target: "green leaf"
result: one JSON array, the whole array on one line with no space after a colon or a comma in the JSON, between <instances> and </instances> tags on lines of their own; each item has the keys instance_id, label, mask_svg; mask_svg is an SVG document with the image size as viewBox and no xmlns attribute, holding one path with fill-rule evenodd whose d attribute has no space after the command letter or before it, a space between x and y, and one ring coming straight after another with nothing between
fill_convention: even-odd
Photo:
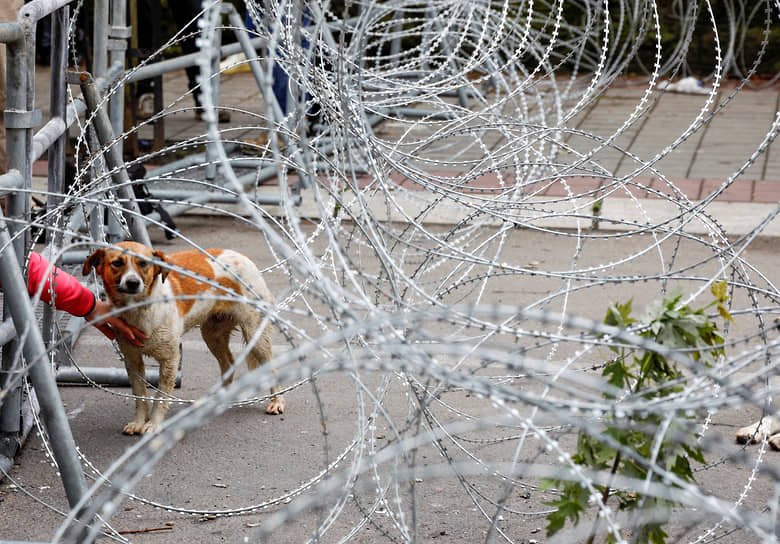
<instances>
[{"instance_id":1,"label":"green leaf","mask_svg":"<svg viewBox=\"0 0 780 544\"><path fill-rule=\"evenodd\" d=\"M630 317L632 309L632 303L633 299L631 299L624 304L615 303L609 306L604 321L605 324L621 328L625 328L630 324L636 321Z\"/></svg>"},{"instance_id":2,"label":"green leaf","mask_svg":"<svg viewBox=\"0 0 780 544\"><path fill-rule=\"evenodd\" d=\"M674 323L674 326L679 329L684 333L684 337L683 344L675 347L684 347L687 345L695 345L695 339L699 334L699 329L704 326L705 326L706 322L700 322L692 316L681 319Z\"/></svg>"},{"instance_id":3,"label":"green leaf","mask_svg":"<svg viewBox=\"0 0 780 544\"><path fill-rule=\"evenodd\" d=\"M605 366L602 375L608 378L608 383L613 386L620 389L627 387L633 377L624 364L622 360L618 360Z\"/></svg>"},{"instance_id":4,"label":"green leaf","mask_svg":"<svg viewBox=\"0 0 780 544\"><path fill-rule=\"evenodd\" d=\"M558 500L543 503L557 509L546 516L549 523L546 529L548 537L564 527L567 519L571 519L575 523L579 521L579 516L587 502L588 495L587 490L575 482L566 482Z\"/></svg>"},{"instance_id":5,"label":"green leaf","mask_svg":"<svg viewBox=\"0 0 780 544\"><path fill-rule=\"evenodd\" d=\"M688 348L693 359L710 366L724 350L716 322L705 311L717 303L718 312L724 320L733 322L725 304L728 299L728 283L723 281L710 286L716 301L696 310L682 303L682 290L675 285L666 295L648 305L641 321L644 326L638 333L670 348ZM630 413L619 419L613 414L601 419L604 426L600 436L579 433L576 452L572 457L572 462L600 471L607 471L638 480L650 479L661 482L659 474L648 472L648 460L656 446L654 430L666 415ZM602 375L612 387L602 393L607 400L614 400L614 389L629 390L631 394L653 401L682 391L683 386L675 381L683 375L674 362L660 354L633 348L610 346L611 351L618 353L617 359L606 362ZM691 462L704 464L705 460L691 417L680 415L672 420L669 436L660 446L658 463L684 481L695 481ZM664 544L667 536L662 527L668 522L668 511L676 502L640 495L633 489L614 490L610 497L623 510L633 510L640 504L652 511L658 511L662 516L637 528L634 541L645 544ZM561 498L547 504L557 508L549 517L548 536L558 531L569 521L579 522L580 514L589 507L587 490L578 483L557 481ZM604 321L608 325L624 328L636 321L630 317L633 304L630 300L624 304L616 303L609 306ZM606 444L615 441L634 455L623 455L616 449ZM605 536L608 542L615 539L610 536Z\"/></svg>"},{"instance_id":6,"label":"green leaf","mask_svg":"<svg viewBox=\"0 0 780 544\"><path fill-rule=\"evenodd\" d=\"M648 534L650 542L653 544L665 544L666 537L668 536L663 530L661 524L652 524L648 526L649 528Z\"/></svg>"},{"instance_id":7,"label":"green leaf","mask_svg":"<svg viewBox=\"0 0 780 544\"><path fill-rule=\"evenodd\" d=\"M636 533L635 542L642 544L646 544L650 543L655 544L664 544L665 540L668 535L664 532L660 523L649 523L649 524L641 526Z\"/></svg>"},{"instance_id":8,"label":"green leaf","mask_svg":"<svg viewBox=\"0 0 780 544\"><path fill-rule=\"evenodd\" d=\"M538 488L539 491L542 492L552 490L557 488L560 484L560 480L549 478L543 478Z\"/></svg>"},{"instance_id":9,"label":"green leaf","mask_svg":"<svg viewBox=\"0 0 780 544\"><path fill-rule=\"evenodd\" d=\"M685 451L681 448L675 448L675 452L681 452L681 454L676 455L667 460L666 464L666 468L685 481L690 481L693 479L693 475L688 458L683 452Z\"/></svg>"},{"instance_id":10,"label":"green leaf","mask_svg":"<svg viewBox=\"0 0 780 544\"><path fill-rule=\"evenodd\" d=\"M728 299L727 288L728 290L728 284L727 280L721 280L723 281L712 283L710 290L713 295L720 303Z\"/></svg>"},{"instance_id":11,"label":"green leaf","mask_svg":"<svg viewBox=\"0 0 780 544\"><path fill-rule=\"evenodd\" d=\"M706 464L706 461L702 449L697 447L695 448L687 447L686 445L686 450L690 458L701 464Z\"/></svg>"},{"instance_id":12,"label":"green leaf","mask_svg":"<svg viewBox=\"0 0 780 544\"><path fill-rule=\"evenodd\" d=\"M735 323L732 317L725 307L722 303L717 304L717 309L721 317L726 321L728 321L734 324L736 324Z\"/></svg>"},{"instance_id":13,"label":"green leaf","mask_svg":"<svg viewBox=\"0 0 780 544\"><path fill-rule=\"evenodd\" d=\"M616 450L612 448L600 443L600 447L595 450L595 462L594 467L599 468L605 468L610 465L611 465L617 454Z\"/></svg>"},{"instance_id":14,"label":"green leaf","mask_svg":"<svg viewBox=\"0 0 780 544\"><path fill-rule=\"evenodd\" d=\"M622 467L619 474L640 480L646 476L647 472L645 468L632 460L627 460L622 463ZM626 499L627 504L624 506L627 508L633 508L636 501L636 497L631 499Z\"/></svg>"}]
</instances>

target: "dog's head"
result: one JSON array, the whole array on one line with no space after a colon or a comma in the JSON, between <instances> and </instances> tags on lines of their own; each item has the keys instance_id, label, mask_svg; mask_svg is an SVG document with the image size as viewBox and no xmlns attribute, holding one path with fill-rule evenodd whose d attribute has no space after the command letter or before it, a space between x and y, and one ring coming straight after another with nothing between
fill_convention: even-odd
<instances>
[{"instance_id":1,"label":"dog's head","mask_svg":"<svg viewBox=\"0 0 780 544\"><path fill-rule=\"evenodd\" d=\"M107 296L116 305L121 306L123 302L144 298L148 298L158 276L164 281L168 274L168 268L161 266L157 263L166 261L165 255L146 246L135 242L122 242L111 248L98 249L89 256L84 264L82 272L86 276L93 268L102 279Z\"/></svg>"}]
</instances>

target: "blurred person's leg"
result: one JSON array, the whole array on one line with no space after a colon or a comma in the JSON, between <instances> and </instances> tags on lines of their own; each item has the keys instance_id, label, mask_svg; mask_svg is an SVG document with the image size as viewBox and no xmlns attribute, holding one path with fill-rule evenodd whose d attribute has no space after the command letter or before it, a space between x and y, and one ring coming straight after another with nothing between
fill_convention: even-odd
<instances>
[{"instance_id":1,"label":"blurred person's leg","mask_svg":"<svg viewBox=\"0 0 780 544\"><path fill-rule=\"evenodd\" d=\"M202 0L169 0L168 4L171 9L178 30L180 30L189 24L193 19L199 15L202 10ZM195 114L199 119L202 114L202 106L201 93L197 79L199 72L199 66L191 66L186 68L186 72L188 81L188 88L192 91L196 109ZM196 43L197 34L199 31L198 25L194 23L188 27L186 33L190 35L180 43L184 54L198 53L199 49ZM230 118L229 112L220 110L218 114L219 122L229 122Z\"/></svg>"},{"instance_id":2,"label":"blurred person's leg","mask_svg":"<svg viewBox=\"0 0 780 544\"><path fill-rule=\"evenodd\" d=\"M138 23L137 28L138 44L137 53L139 62L155 53L161 45L160 27L161 9L160 0L137 0ZM154 100L154 78L138 81L135 93L137 97L137 104L136 115L138 119L148 119L155 113Z\"/></svg>"}]
</instances>

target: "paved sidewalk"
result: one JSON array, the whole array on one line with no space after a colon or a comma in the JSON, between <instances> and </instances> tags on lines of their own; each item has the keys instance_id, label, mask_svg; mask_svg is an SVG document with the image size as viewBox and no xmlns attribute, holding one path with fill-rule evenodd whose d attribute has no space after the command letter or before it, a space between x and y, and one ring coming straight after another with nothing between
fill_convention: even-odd
<instances>
[{"instance_id":1,"label":"paved sidewalk","mask_svg":"<svg viewBox=\"0 0 780 544\"><path fill-rule=\"evenodd\" d=\"M594 202L603 199L603 213L609 215L611 210L621 213L626 206L622 199L631 200L630 209L647 209L652 217L654 209L666 207L670 201L685 198L694 203L716 196L706 209L730 234L739 235L749 231L759 219L772 212L780 200L780 142L764 142L780 107L780 86L762 90L745 88L735 93L735 83L727 80L711 101L708 96L656 92L643 103L646 85L618 82L567 124L573 133L566 137L566 145L578 153L586 153L604 139L611 143L594 156L600 168L621 178L638 169L643 161L651 161L662 152L664 157L653 164L654 171L646 170L628 184L617 186L608 179L578 175L533 184L524 195L536 202L554 201L578 196ZM263 132L265 104L250 72L223 75L220 87L220 104L232 112L232 122L219 126L230 139L251 139ZM194 116L183 69L164 75L164 103L170 113L163 117L167 143L204 136L206 126ZM485 195L504 193L514 181L511 173L499 180L495 174L480 176L458 187L458 191L472 191ZM397 136L392 122L386 122L375 128L376 138L388 141ZM428 174L456 180L461 173L453 170L437 171ZM641 104L645 113L626 129L623 125ZM153 139L153 125L148 124L139 129L139 138ZM407 189L416 190L421 186L394 175L393 180ZM765 235L780 236L780 226L776 220L763 231ZM749 162L753 163L721 193L723 184ZM39 67L37 74L39 89L48 79L48 69ZM46 177L45 163L37 163L34 175ZM46 97L39 94L38 105L47 117ZM560 162L567 164L573 161L564 151ZM448 222L448 218L431 216L428 221ZM761 145L767 145L764 153L756 154ZM273 188L261 188L261 192L273 193ZM700 127L689 134L691 125Z\"/></svg>"}]
</instances>

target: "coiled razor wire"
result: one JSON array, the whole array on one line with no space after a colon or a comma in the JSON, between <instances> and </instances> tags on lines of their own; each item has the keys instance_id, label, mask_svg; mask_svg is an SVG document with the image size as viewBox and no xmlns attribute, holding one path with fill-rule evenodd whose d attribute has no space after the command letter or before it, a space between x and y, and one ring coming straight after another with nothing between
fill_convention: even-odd
<instances>
[{"instance_id":1,"label":"coiled razor wire","mask_svg":"<svg viewBox=\"0 0 780 544\"><path fill-rule=\"evenodd\" d=\"M261 269L267 278L281 278L274 303L220 294L259 307L287 346L272 362L198 398L172 397L173 408L160 432L139 439L105 469L80 452L93 485L81 508L73 509L59 526L54 540L84 543L104 532L121 541L133 540L108 525L127 500L202 518L260 515L263 522L234 526L233 541L372 542L464 541L527 542L540 539L557 490L540 490L542 477L580 481L593 497L588 519L601 518L601 538L630 543L640 522L659 514L648 509L638 519L600 498L605 484L680 503L666 529L672 541L776 541L780 486L776 462L766 440L753 447L735 447L712 423L745 406L773 413L779 339L773 322L780 314L776 270L759 270L745 254L780 212L775 205L747 234L732 238L709 212L711 204L765 157L780 128L779 114L739 167L722 174L722 185L692 201L665 170L665 161L746 92L775 85L777 76L759 80L775 52L780 2L664 2L277 2L272 0L244 6L262 44L255 58L243 59L263 73L262 104L255 111L213 100L216 34L231 32L215 3L204 1L201 17L161 49L197 33L205 132L130 161L150 165L190 152L197 158L144 179L158 203L231 219L273 256ZM178 444L226 410L258 402L276 384L312 401L287 407L319 422L320 444L307 453L312 472L284 476L283 493L258 492L255 500L219 508L135 489ZM707 464L695 467L696 483L685 483L653 459L639 459L664 485L591 471L572 462L577 433L600 435L607 414L626 426L634 414L658 414L663 422L694 416ZM706 304L710 285L727 280L734 325L724 327L726 355L712 368L701 367L690 355L600 323L609 304L633 299L637 309L679 286L689 304ZM90 233L74 230L71 218L106 209L124 229L121 202L108 196L111 177L86 121L75 147L85 159L61 207L51 212L64 239L60 250L84 248L106 238L102 220ZM661 353L684 368L683 391L653 403L625 391L606 402L603 369L612 345ZM623 143L646 124L669 82L694 73L705 76L702 97L689 125L651 156L639 156ZM634 108L605 135L587 131L581 123L609 90L620 87L632 72ZM585 542L593 522L569 527L549 541ZM273 97L274 69L290 79L286 112ZM186 94L169 104L148 122L189 113ZM601 211L606 198L623 197L631 211L620 216ZM273 211L253 202L271 186L280 195ZM331 410L332 386L351 401L348 413ZM204 195L236 197L239 209L200 198ZM663 214L647 209L647 194L664 203ZM702 62L697 36L707 35L709 56ZM183 231L179 241L201 250L200 243ZM133 396L95 385L94 394ZM230 126L216 122L223 109L234 116ZM279 184L263 185L269 168ZM667 427L658 427L656 437L669 439ZM128 131L139 136L148 121ZM194 196L177 199L171 188Z\"/></svg>"}]
</instances>

